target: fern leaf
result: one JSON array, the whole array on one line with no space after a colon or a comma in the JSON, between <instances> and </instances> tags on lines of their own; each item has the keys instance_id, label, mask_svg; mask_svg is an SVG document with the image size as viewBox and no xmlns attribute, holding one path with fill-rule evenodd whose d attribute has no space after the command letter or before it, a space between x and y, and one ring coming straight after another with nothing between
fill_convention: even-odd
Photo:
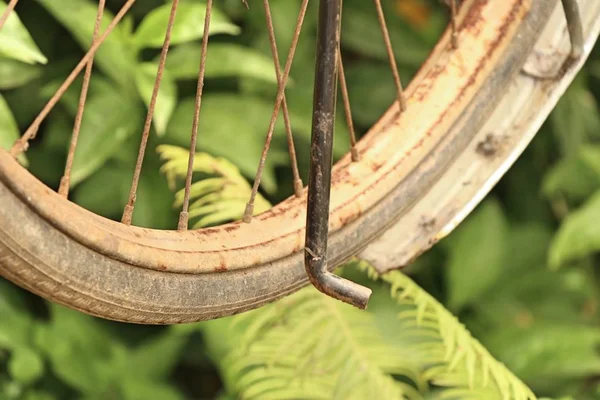
<instances>
[{"instance_id":1,"label":"fern leaf","mask_svg":"<svg viewBox=\"0 0 600 400\"><path fill-rule=\"evenodd\" d=\"M524 384L491 356L486 350L449 311L402 273L392 272L379 278L391 286L392 299L397 309L398 322L401 327L390 340L375 322L377 307L372 307L373 312L363 312L323 295L310 287L269 306L210 325L205 330L207 341L221 344L227 340L228 351L215 357L231 395L246 399L359 399L371 398L400 399L449 399L532 400L536 397ZM374 279L379 277L370 267L361 264L361 269Z\"/></svg>"},{"instance_id":2,"label":"fern leaf","mask_svg":"<svg viewBox=\"0 0 600 400\"><path fill-rule=\"evenodd\" d=\"M435 299L420 288L409 278L397 270L380 277L392 286L392 295L400 305L410 304L416 312L416 318L418 323L423 321L426 310L435 310L438 338L437 343L444 347L444 356L439 362L446 367L429 370L429 378L438 385L452 387L451 391L460 388L472 391L489 390L498 394L494 397L505 399L523 399L527 400L536 398L529 388L516 377L502 364L496 361L482 345L475 339L471 335L463 325ZM367 265L362 265L362 269L371 269ZM493 384L489 378L490 374L493 378ZM431 328L432 324L428 322L427 327ZM405 311L403 315L411 315ZM455 392L450 391L450 395Z\"/></svg>"},{"instance_id":3,"label":"fern leaf","mask_svg":"<svg viewBox=\"0 0 600 400\"><path fill-rule=\"evenodd\" d=\"M193 171L207 177L192 184L190 188L190 198L192 202L189 209L189 217L195 220L193 227L198 228L241 219L243 215L247 199L250 197L251 187L236 166L223 158L213 157L206 153L197 153L194 160ZM189 152L185 149L174 146L163 145L156 148L164 162L161 171L165 174L170 188L175 191L178 181L183 181L187 175ZM259 193L256 197L254 213L259 214L271 208L271 204ZM184 189L180 189L175 195L174 207L179 208L183 204L184 194Z\"/></svg>"}]
</instances>

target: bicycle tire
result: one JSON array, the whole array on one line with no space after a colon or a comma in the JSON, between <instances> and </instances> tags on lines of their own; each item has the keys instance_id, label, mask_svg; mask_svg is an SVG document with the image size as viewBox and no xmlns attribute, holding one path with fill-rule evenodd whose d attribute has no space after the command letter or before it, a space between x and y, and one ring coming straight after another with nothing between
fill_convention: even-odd
<instances>
[{"instance_id":1,"label":"bicycle tire","mask_svg":"<svg viewBox=\"0 0 600 400\"><path fill-rule=\"evenodd\" d=\"M188 232L168 232L124 226L97 216L61 198L21 167L7 152L0 151L0 274L21 286L48 299L102 318L145 324L168 324L199 321L246 311L291 293L308 283L303 264L303 250L305 199L291 198L255 218L250 226L239 223ZM400 217L410 210L470 143L500 101L504 90L521 68L558 2L514 0L503 2L472 0L463 3L460 16L461 48L451 51L449 31L445 34L408 88L409 112L399 117L394 105L358 144L365 163L350 164L349 154L334 166L332 190L332 222L329 249L330 269L356 254ZM442 103L436 130L411 132L404 146L409 148L388 158L368 157L398 141L394 136L409 123L426 124L417 118L409 120L407 115L432 115L432 104ZM369 175L370 179L358 181L360 177Z\"/></svg>"}]
</instances>

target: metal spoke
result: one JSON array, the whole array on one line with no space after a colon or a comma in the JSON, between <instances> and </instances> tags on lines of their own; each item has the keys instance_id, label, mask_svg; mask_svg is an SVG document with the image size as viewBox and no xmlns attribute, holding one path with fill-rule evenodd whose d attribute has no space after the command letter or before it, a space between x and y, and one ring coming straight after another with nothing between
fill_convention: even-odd
<instances>
[{"instance_id":1,"label":"metal spoke","mask_svg":"<svg viewBox=\"0 0 600 400\"><path fill-rule=\"evenodd\" d=\"M176 14L179 0L172 0L172 5L167 27L165 37L160 56L158 69L145 123L137 159L131 187L127 203L125 207L121 222L127 225L131 224L133 213L135 206L137 190L141 173L145 153L148 141L160 86L165 67L166 59L170 45L172 29L174 24Z\"/></svg>"},{"instance_id":2,"label":"metal spoke","mask_svg":"<svg viewBox=\"0 0 600 400\"><path fill-rule=\"evenodd\" d=\"M80 97L69 149L64 174L61 180L58 193L67 199L69 193L71 172L73 164L75 152L77 147L80 130L91 77L94 61L93 55L87 64L84 76ZM105 0L99 0L97 13L92 40L92 44L95 41L98 35L101 23L105 5Z\"/></svg>"},{"instance_id":3,"label":"metal spoke","mask_svg":"<svg viewBox=\"0 0 600 400\"><path fill-rule=\"evenodd\" d=\"M287 139L291 165L292 169L295 195L298 197L302 196L303 184L299 174L298 166L292 130L287 103L287 100L284 92L282 103L282 108ZM279 85L282 85L281 78L281 69L276 40L271 12L269 2L269 0L263 0L271 50L275 66L276 76Z\"/></svg>"},{"instance_id":4,"label":"metal spoke","mask_svg":"<svg viewBox=\"0 0 600 400\"><path fill-rule=\"evenodd\" d=\"M381 3L381 0L374 0L377 11L380 26L388 55L390 66L393 75L397 93L397 97L401 111L405 111L407 106L405 97L394 54L393 48L385 19L385 17Z\"/></svg>"},{"instance_id":5,"label":"metal spoke","mask_svg":"<svg viewBox=\"0 0 600 400\"><path fill-rule=\"evenodd\" d=\"M189 208L193 171L200 114L205 75L208 44L210 25L212 10L213 0L207 1L201 52L201 56L195 103L194 116L192 126L191 140L189 154L188 166L185 184L183 206L179 219L178 226L178 230L187 230L189 219Z\"/></svg>"},{"instance_id":6,"label":"metal spoke","mask_svg":"<svg viewBox=\"0 0 600 400\"><path fill-rule=\"evenodd\" d=\"M4 12L0 17L0 31L4 25L10 14L14 9L16 5L18 2L18 0L12 0L8 3L7 7Z\"/></svg>"},{"instance_id":7,"label":"metal spoke","mask_svg":"<svg viewBox=\"0 0 600 400\"><path fill-rule=\"evenodd\" d=\"M352 115L351 107L350 103L348 90L342 57L341 51L338 47L337 55L338 59L338 71L340 87L345 114L346 122L348 129L351 146L351 157L353 162L356 162L360 160L359 154L356 148L356 135Z\"/></svg>"},{"instance_id":8,"label":"metal spoke","mask_svg":"<svg viewBox=\"0 0 600 400\"><path fill-rule=\"evenodd\" d=\"M565 15L567 22L567 27L569 32L571 44L571 50L570 57L573 59L578 59L581 55L583 51L584 41L583 34L583 30L579 5L577 0L562 0L562 4L564 9Z\"/></svg>"},{"instance_id":9,"label":"metal spoke","mask_svg":"<svg viewBox=\"0 0 600 400\"><path fill-rule=\"evenodd\" d=\"M15 157L19 155L28 148L28 144L29 140L34 139L37 132L41 124L73 82L94 56L100 46L123 18L136 0L128 0L126 2L104 32L92 45L86 54L75 68L48 102L23 135L15 143L11 149L10 154Z\"/></svg>"},{"instance_id":10,"label":"metal spoke","mask_svg":"<svg viewBox=\"0 0 600 400\"><path fill-rule=\"evenodd\" d=\"M270 146L277 118L284 96L284 92L291 68L307 9L308 4L308 0L303 0L300 12L298 18L292 43L285 66L283 75L278 86L278 91L272 115L265 142L251 194L244 213L243 221L247 223L251 222L253 214L255 199L259 188L266 159Z\"/></svg>"},{"instance_id":11,"label":"metal spoke","mask_svg":"<svg viewBox=\"0 0 600 400\"><path fill-rule=\"evenodd\" d=\"M458 48L458 38L457 15L457 0L449 0L450 1L451 15L451 26L452 30L451 41L453 48L456 49Z\"/></svg>"}]
</instances>

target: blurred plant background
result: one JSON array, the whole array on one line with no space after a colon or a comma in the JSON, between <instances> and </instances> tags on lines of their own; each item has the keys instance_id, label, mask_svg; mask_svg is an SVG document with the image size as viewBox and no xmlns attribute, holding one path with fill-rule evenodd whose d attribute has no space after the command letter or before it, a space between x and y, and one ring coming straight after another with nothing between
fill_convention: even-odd
<instances>
[{"instance_id":1,"label":"blurred plant background","mask_svg":"<svg viewBox=\"0 0 600 400\"><path fill-rule=\"evenodd\" d=\"M0 279L0 399L45 399L366 398L528 398L529 390L491 357L503 363L539 396L600 399L600 319L598 314L600 222L600 57L597 50L528 149L497 187L457 231L402 272L376 278L363 263L344 266L344 273L375 289L369 313L359 313L306 289L280 302L241 316L187 326L145 327L102 321L46 302ZM221 168L206 170L199 161L198 172L237 183L225 190L206 189L197 193L214 195L197 204L196 224L208 224L237 217L241 213L248 180L253 177L265 135L276 86L261 3L251 2L247 12L239 0L220 0L213 18L198 148L204 160L217 160ZM73 172L72 200L98 214L119 219L126 198L169 8L168 0L141 0L98 53ZM0 146L8 148L29 123L90 45L96 6L92 0L22 0L0 36ZM188 147L205 5L202 1L182 0L141 182L134 224L173 229L177 219L175 188L179 177L173 162L185 156L177 146ZM343 44L356 127L363 133L395 98L372 3L364 0L344 0ZM384 5L404 82L409 80L432 47L448 21L447 9L434 0L387 0ZM61 176L79 94L80 80L52 113L22 161L49 186L56 188ZM310 132L316 13L312 2L287 91L301 169L306 177ZM293 193L282 124L277 129L262 185L261 210ZM281 59L286 59L300 0L271 0ZM338 156L349 148L345 126L338 122L335 148ZM124 1L108 0L105 26ZM454 316L480 341L475 341ZM228 207L217 206L225 197Z\"/></svg>"}]
</instances>

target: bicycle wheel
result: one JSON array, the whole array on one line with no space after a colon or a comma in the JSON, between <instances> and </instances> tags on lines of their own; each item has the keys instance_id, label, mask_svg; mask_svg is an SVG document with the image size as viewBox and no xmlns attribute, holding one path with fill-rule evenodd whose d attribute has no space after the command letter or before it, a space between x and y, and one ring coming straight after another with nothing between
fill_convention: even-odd
<instances>
[{"instance_id":1,"label":"bicycle wheel","mask_svg":"<svg viewBox=\"0 0 600 400\"><path fill-rule=\"evenodd\" d=\"M600 6L594 0L580 1L586 45L578 59L556 78L540 80L534 77L525 82L518 72L524 66L552 15L562 13L557 1L508 0L503 2L463 1L457 16L457 38L449 28L406 90L406 110L401 113L395 103L355 146L359 161L353 161L351 151L333 167L331 194L329 255L330 269L360 252L382 269L401 266L455 226L517 157L583 62L600 31ZM291 293L308 283L303 263L306 196L290 198L254 218L251 223L238 222L199 230L164 231L140 228L111 221L84 210L42 184L5 151L0 151L0 274L23 287L53 301L104 318L146 324L167 324L204 320L246 311ZM471 186L465 190L456 190L464 185L456 179L458 170L478 156L473 147L486 134L486 122L515 98L527 84L527 98L536 98L543 107L528 107L528 113L512 113L507 118L513 122L523 118L530 123L517 128L501 152L477 160L484 168L471 172ZM431 234L407 235L399 249L385 237L406 233L403 222L422 216L422 209L438 199L442 205L457 201L454 207L443 208L442 227ZM546 34L567 41L567 30L550 28ZM395 255L381 262L381 254Z\"/></svg>"}]
</instances>

